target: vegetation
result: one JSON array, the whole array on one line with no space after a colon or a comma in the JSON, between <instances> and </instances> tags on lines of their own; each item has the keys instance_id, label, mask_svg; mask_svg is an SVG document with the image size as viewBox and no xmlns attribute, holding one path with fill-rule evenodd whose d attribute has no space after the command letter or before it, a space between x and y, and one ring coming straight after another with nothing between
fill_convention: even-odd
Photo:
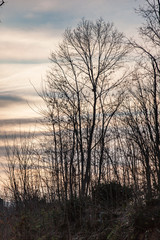
<instances>
[{"instance_id":1,"label":"vegetation","mask_svg":"<svg viewBox=\"0 0 160 240\"><path fill-rule=\"evenodd\" d=\"M8 162L7 172L8 180L5 186L5 196L10 202L10 206L2 207L0 228L2 239L19 239L34 240L73 239L138 240L143 239L160 239L160 133L159 125L160 121L160 54L159 50L160 44L160 0L145 0L145 5L137 10L145 20L139 31L142 40L140 44L132 40L127 40L122 33L118 32L113 25L100 19L94 23L83 19L74 30L66 29L64 39L57 51L51 54L52 68L46 79L46 84L40 95L46 105L46 109L40 110L43 117L43 123L47 128L46 133L38 145L35 141L34 136L27 135L24 140L20 139L20 144L16 142L12 147L6 149ZM135 58L131 65L129 61L130 57Z\"/></svg>"}]
</instances>

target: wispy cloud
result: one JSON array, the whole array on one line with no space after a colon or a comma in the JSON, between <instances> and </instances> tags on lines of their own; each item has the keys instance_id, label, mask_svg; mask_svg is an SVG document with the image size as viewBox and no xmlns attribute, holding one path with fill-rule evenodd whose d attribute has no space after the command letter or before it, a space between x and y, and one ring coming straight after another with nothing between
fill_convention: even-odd
<instances>
[{"instance_id":1,"label":"wispy cloud","mask_svg":"<svg viewBox=\"0 0 160 240\"><path fill-rule=\"evenodd\" d=\"M135 17L134 8L138 7L139 4L144 3L145 0L141 0L137 1L133 0L96 0L64 0L38 0L26 1L16 0L8 2L2 12L3 19L2 20L11 26L17 25L21 28L30 29L35 29L40 26L44 26L48 25L54 29L64 29L67 27L75 25L82 17L89 19L93 19L101 17L108 21L113 21L118 28L122 24L124 29L128 28L129 24L136 25L140 23L138 17ZM18 20L21 19L21 21Z\"/></svg>"},{"instance_id":2,"label":"wispy cloud","mask_svg":"<svg viewBox=\"0 0 160 240\"><path fill-rule=\"evenodd\" d=\"M0 108L3 108L8 107L15 104L23 104L25 101L26 100L21 97L16 96L12 95L0 95Z\"/></svg>"},{"instance_id":3,"label":"wispy cloud","mask_svg":"<svg viewBox=\"0 0 160 240\"><path fill-rule=\"evenodd\" d=\"M37 117L38 115L36 112L39 105L43 104L40 98L35 91L34 86L39 92L42 86L42 79L45 78L47 68L48 68L49 64L0 64L0 95L3 100L3 102L1 98L0 103L4 107L0 107L0 119L11 118L21 118ZM12 101L9 101L9 99L12 95Z\"/></svg>"},{"instance_id":4,"label":"wispy cloud","mask_svg":"<svg viewBox=\"0 0 160 240\"><path fill-rule=\"evenodd\" d=\"M23 132L24 133L20 133L16 131L12 131L14 132L7 133L3 135L0 134L0 140L6 140L6 142L10 140L13 141L15 140L13 139L20 139L22 140L26 138L27 136L28 140L30 137L30 139L34 137L38 137L41 136L41 137L46 133L38 132L37 132L32 135L31 135L28 137L27 133ZM2 145L1 147L3 147Z\"/></svg>"},{"instance_id":5,"label":"wispy cloud","mask_svg":"<svg viewBox=\"0 0 160 240\"><path fill-rule=\"evenodd\" d=\"M6 119L0 120L0 125L2 126L6 125L4 126L12 126L14 124L24 124L26 125L31 124L35 124L41 120L41 118L19 118L17 119Z\"/></svg>"},{"instance_id":6,"label":"wispy cloud","mask_svg":"<svg viewBox=\"0 0 160 240\"><path fill-rule=\"evenodd\" d=\"M29 63L35 62L39 63L40 61L43 62L47 62L51 49L54 49L54 47L58 42L60 37L58 36L60 35L58 31L53 31L52 33L50 29L44 30L46 29L43 29L26 31L19 29L14 28L10 29L6 28L1 28L0 49L1 54L0 55L0 60L1 62L6 61L12 61L13 63L18 61L22 63L26 61L31 62Z\"/></svg>"},{"instance_id":7,"label":"wispy cloud","mask_svg":"<svg viewBox=\"0 0 160 240\"><path fill-rule=\"evenodd\" d=\"M56 48L62 36L63 31L68 27L76 26L77 22L83 17L93 20L102 17L107 21L113 21L118 28L122 31L125 31L131 34L131 25L132 27L132 32L134 31L133 27L135 27L135 32L140 20L134 13L134 7L138 6L138 3L134 0L90 0L86 1L84 0L48 0L44 1L42 0L36 1L38 0L28 1L15 0L13 1L8 1L5 8L1 9L2 19L0 45L0 63L30 63L38 63L47 62L50 52ZM145 0L139 0L140 3Z\"/></svg>"}]
</instances>

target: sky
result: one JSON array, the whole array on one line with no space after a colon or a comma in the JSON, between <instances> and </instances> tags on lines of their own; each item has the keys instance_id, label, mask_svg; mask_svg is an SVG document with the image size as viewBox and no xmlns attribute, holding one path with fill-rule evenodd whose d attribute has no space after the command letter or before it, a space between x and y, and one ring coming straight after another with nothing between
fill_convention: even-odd
<instances>
[{"instance_id":1,"label":"sky","mask_svg":"<svg viewBox=\"0 0 160 240\"><path fill-rule=\"evenodd\" d=\"M40 91L42 87L46 74L50 67L49 57L52 52L57 49L58 45L63 38L63 34L66 28L74 28L82 18L94 21L101 17L107 22L113 22L116 28L130 38L137 36L137 30L143 21L135 12L135 8L138 8L139 4L143 5L145 0L44 0L6 0L4 5L0 9L0 97L0 158L4 153L4 140L6 132L10 136L15 133L21 128L30 130L35 127L36 119L40 117L36 111L42 103L35 90Z\"/></svg>"}]
</instances>

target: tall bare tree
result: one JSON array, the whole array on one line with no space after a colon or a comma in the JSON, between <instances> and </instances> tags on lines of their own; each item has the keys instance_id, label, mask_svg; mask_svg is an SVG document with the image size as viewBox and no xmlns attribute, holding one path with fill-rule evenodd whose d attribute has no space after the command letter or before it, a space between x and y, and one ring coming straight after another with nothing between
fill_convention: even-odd
<instances>
[{"instance_id":1,"label":"tall bare tree","mask_svg":"<svg viewBox=\"0 0 160 240\"><path fill-rule=\"evenodd\" d=\"M146 0L145 2L146 4L138 9L138 12L143 18L145 20L143 26L139 28L139 33L142 40L141 44L132 41L131 44L136 50L136 53L138 53L138 60L136 64L135 70L132 76L132 84L129 90L131 98L130 102L127 98L127 107L126 112L127 112L125 125L126 125L128 129L128 133L132 139L136 144L138 146L141 157L141 162L144 168L145 176L147 187L147 197L149 200L152 196L152 185L160 192L160 131L159 127L160 121L159 113L160 101L159 95L160 91L160 53L159 49L160 43L160 0Z\"/></svg>"},{"instance_id":2,"label":"tall bare tree","mask_svg":"<svg viewBox=\"0 0 160 240\"><path fill-rule=\"evenodd\" d=\"M104 160L105 138L109 123L111 119L114 115L121 101L122 97L120 93L116 95L114 91L123 81L125 77L123 61L128 51L128 47L124 42L124 36L114 28L113 24L106 23L101 19L94 23L83 19L74 30L66 29L63 42L59 46L58 50L51 54L52 69L48 76L46 86L42 95L48 109L45 113L46 118L53 124L56 132L56 140L59 139L59 146L61 150L58 150L59 154L59 162L64 165L64 169L70 165L70 180L73 175L78 176L80 181L79 186L82 195L87 194L92 179L96 178L92 174L92 166L95 165L94 159L96 156L99 169L99 181L100 183L102 171L101 168ZM69 135L71 135L69 145L64 143ZM69 159L65 161L67 154L70 154ZM70 181L70 186L72 185Z\"/></svg>"}]
</instances>

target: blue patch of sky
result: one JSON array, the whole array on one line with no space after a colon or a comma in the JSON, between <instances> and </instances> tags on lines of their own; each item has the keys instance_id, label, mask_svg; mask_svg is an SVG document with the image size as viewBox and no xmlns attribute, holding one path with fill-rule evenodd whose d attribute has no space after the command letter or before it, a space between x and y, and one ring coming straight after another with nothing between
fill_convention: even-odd
<instances>
[{"instance_id":1,"label":"blue patch of sky","mask_svg":"<svg viewBox=\"0 0 160 240\"><path fill-rule=\"evenodd\" d=\"M76 16L70 13L58 12L57 11L55 12L51 11L53 12L39 13L35 13L29 12L31 13L24 12L26 13L20 13L17 15L7 16L4 21L4 25L6 26L7 25L11 27L21 28L26 29L32 29L34 28L43 26L54 27L54 29L63 29L72 24L73 23ZM31 17L28 16L28 14L34 15Z\"/></svg>"}]
</instances>

